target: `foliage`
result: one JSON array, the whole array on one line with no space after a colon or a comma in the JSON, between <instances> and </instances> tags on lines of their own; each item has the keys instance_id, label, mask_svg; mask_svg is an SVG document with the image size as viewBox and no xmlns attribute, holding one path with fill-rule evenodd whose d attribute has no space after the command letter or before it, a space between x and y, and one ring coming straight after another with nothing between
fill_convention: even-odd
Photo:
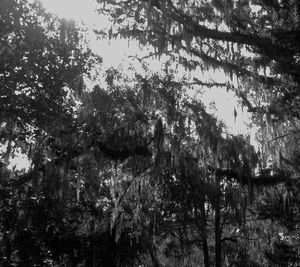
<instances>
[{"instance_id":1,"label":"foliage","mask_svg":"<svg viewBox=\"0 0 300 267\"><path fill-rule=\"evenodd\" d=\"M90 50L84 48L84 41L81 37L82 34L74 23L59 19L45 12L41 3L21 0L11 1L1 1L1 19L0 34L1 60L0 64L1 72L0 78L1 90L1 143L8 146L8 155L11 151L13 145L28 150L33 138L42 139L43 133L52 131L53 127L64 120L71 120L72 108L69 102L68 93L72 90L80 89L80 78L83 73L87 74L92 65L97 62L97 58L93 56Z\"/></svg>"},{"instance_id":2,"label":"foliage","mask_svg":"<svg viewBox=\"0 0 300 267\"><path fill-rule=\"evenodd\" d=\"M84 32L73 22L62 20L45 12L40 3L22 0L4 1L0 3L1 103L1 142L3 146L0 176L0 255L2 266L146 266L259 266L296 264L299 259L298 237L299 224L298 115L296 89L298 85L298 50L296 34L298 30L298 2L253 1L251 5L244 1L196 1L189 3L178 1L107 1L101 12L109 12L116 23L129 23L110 29L110 36L138 37L142 44L151 43L160 55L170 48L179 61L190 69L198 66L203 71L211 69L222 69L229 75L230 83L215 82L211 84L199 79L193 82L213 89L215 85L235 90L244 105L256 114L253 119L260 127L259 133L263 146L258 154L244 136L231 136L217 119L208 113L200 100L189 96L190 85L168 73L154 74L145 69L145 74L130 73L112 68L105 71L105 84L87 86L84 81L92 67L100 67L101 60L85 47ZM32 161L29 170L16 171L8 168L10 160L19 149ZM234 84L233 77L238 77L239 85ZM292 10L296 16L287 16ZM268 75L262 74L263 67Z\"/></svg>"},{"instance_id":3,"label":"foliage","mask_svg":"<svg viewBox=\"0 0 300 267\"><path fill-rule=\"evenodd\" d=\"M299 29L298 17L299 5L297 1L283 2L277 1L267 4L263 1L195 1L187 3L180 1L136 1L126 1L100 1L103 12L107 12L120 27L111 31L111 37L119 36L136 38L143 44L147 42L153 45L157 50L159 54L166 52L176 55L179 61L187 66L200 66L201 70L210 69L221 69L230 76L235 75L244 83L243 79L252 81L273 90L263 90L264 94L270 91L280 101L296 105L296 99L290 95L297 88L299 67L298 58L297 33ZM182 60L185 54L184 50L192 56ZM236 90L240 93L243 89L239 86ZM295 16L290 16L291 12ZM248 91L242 93L248 94Z\"/></svg>"},{"instance_id":4,"label":"foliage","mask_svg":"<svg viewBox=\"0 0 300 267\"><path fill-rule=\"evenodd\" d=\"M256 185L264 186L283 182L291 177L295 189L299 175L298 165L299 99L299 5L298 1L196 1L188 2L163 0L153 1L99 1L101 12L109 14L116 25L110 32L110 37L136 38L143 44L150 44L154 47L156 55L167 54L174 61L185 66L187 70L198 76L201 70L204 75L194 80L200 85L210 87L221 84L216 75L214 81L210 84L205 82L205 71L215 71L216 74L224 72L228 77L228 81L222 86L227 86L228 90L234 90L241 102L253 115L253 120L259 127L259 139L261 146L259 154L261 175ZM293 195L292 202L298 203L298 197L291 193L291 187L287 184L282 184L274 188L257 191L257 202L261 201L260 194L270 202L268 206L259 207L258 213L267 212L281 222L286 221L285 216L290 216L283 212L279 213L277 207L280 198L285 204L286 196ZM273 173L271 180L263 178ZM297 244L297 240L292 244Z\"/></svg>"}]
</instances>

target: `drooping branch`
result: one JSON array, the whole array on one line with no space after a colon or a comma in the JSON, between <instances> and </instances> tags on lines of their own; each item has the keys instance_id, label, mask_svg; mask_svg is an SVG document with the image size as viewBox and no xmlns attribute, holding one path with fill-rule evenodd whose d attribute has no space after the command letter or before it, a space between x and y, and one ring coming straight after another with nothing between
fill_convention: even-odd
<instances>
[{"instance_id":1,"label":"drooping branch","mask_svg":"<svg viewBox=\"0 0 300 267\"><path fill-rule=\"evenodd\" d=\"M207 64L216 68L222 69L228 73L235 73L239 76L250 77L254 79L263 84L270 86L279 85L281 80L268 76L260 75L234 63L220 60L206 54L205 52L197 50L196 48L190 48L180 45L180 48L196 57L200 59ZM144 31L137 29L133 29L131 30L126 30L127 34L136 38L141 35L147 35L147 42L152 45L156 46L157 39L154 34L161 35L166 34L157 29L150 32ZM180 35L169 35L171 42L177 42L183 38L181 33ZM159 52L152 53L144 57L145 58L153 56L161 55L162 51L157 51ZM173 52L169 50L163 52L166 54L170 54ZM121 30L118 34L123 34ZM196 64L197 64L197 62L193 62Z\"/></svg>"},{"instance_id":2,"label":"drooping branch","mask_svg":"<svg viewBox=\"0 0 300 267\"><path fill-rule=\"evenodd\" d=\"M240 44L249 45L257 48L261 50L265 53L271 58L276 59L284 52L281 48L274 44L271 38L266 37L262 37L255 34L245 34L238 32L226 32L208 28L202 25L199 25L197 21L193 20L193 18L175 7L171 0L167 0L168 3L172 11L165 12L161 6L161 5L154 6L161 11L165 13L166 16L170 16L173 20L182 25L192 33L195 37L206 38L222 41L226 41Z\"/></svg>"},{"instance_id":3,"label":"drooping branch","mask_svg":"<svg viewBox=\"0 0 300 267\"><path fill-rule=\"evenodd\" d=\"M136 146L133 150L126 146L120 147L116 149L114 149L106 144L102 142L98 141L97 144L98 149L106 156L109 158L117 160L123 160L135 155L150 157L152 154L150 150L146 147Z\"/></svg>"},{"instance_id":4,"label":"drooping branch","mask_svg":"<svg viewBox=\"0 0 300 267\"><path fill-rule=\"evenodd\" d=\"M242 67L232 63L231 62L221 61L213 57L207 55L206 53L198 51L198 50L192 48L188 51L190 51L190 53L204 61L204 62L219 68L221 68L228 72L232 71L233 72L240 76L251 77L255 79L261 83L271 86L278 84L279 84L279 80L276 79L272 77L267 76L259 75L248 70ZM181 47L185 50L187 51L189 50L185 47Z\"/></svg>"},{"instance_id":5,"label":"drooping branch","mask_svg":"<svg viewBox=\"0 0 300 267\"><path fill-rule=\"evenodd\" d=\"M211 83L203 82L196 78L193 79L194 81L188 84L191 85L199 85L204 86L209 88L214 87L225 87L228 85L225 83L221 83L213 82Z\"/></svg>"},{"instance_id":6,"label":"drooping branch","mask_svg":"<svg viewBox=\"0 0 300 267\"><path fill-rule=\"evenodd\" d=\"M245 176L247 175L241 174L236 170L222 169L213 169L211 166L210 169L214 171L214 172L217 176L221 176L228 179L233 179L240 182L244 185L248 185L248 181L252 185L259 186L274 185L283 182L287 181L289 178L286 174L278 170L273 174L272 175L272 170L266 169L268 170L261 171L263 172L259 175L251 177Z\"/></svg>"},{"instance_id":7,"label":"drooping branch","mask_svg":"<svg viewBox=\"0 0 300 267\"><path fill-rule=\"evenodd\" d=\"M272 39L273 38L260 36L258 34L248 33L243 33L236 31L232 32L222 31L215 29L208 28L207 26L201 25L194 19L189 15L185 13L176 7L171 0L167 0L168 8L158 0L155 1L143 0L141 1L149 5L149 9L154 7L161 13L166 17L183 26L188 32L195 37L199 37L203 40L204 39L211 39L219 41L231 42L237 44L248 45L255 48L260 51L267 55L271 58L275 60L279 60L283 58L282 55L286 54L287 51L280 46L276 45ZM110 4L119 8L128 8L128 1L121 2L111 1L106 1ZM146 12L152 12L150 9Z\"/></svg>"}]
</instances>

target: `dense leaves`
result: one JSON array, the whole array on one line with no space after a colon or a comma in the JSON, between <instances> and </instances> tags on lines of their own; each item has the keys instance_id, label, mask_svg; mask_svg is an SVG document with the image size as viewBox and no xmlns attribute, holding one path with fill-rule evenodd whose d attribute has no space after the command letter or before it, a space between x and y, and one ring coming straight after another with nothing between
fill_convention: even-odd
<instances>
[{"instance_id":1,"label":"dense leaves","mask_svg":"<svg viewBox=\"0 0 300 267\"><path fill-rule=\"evenodd\" d=\"M167 70L159 74L150 72L144 65L144 73L140 74L134 70L109 69L105 71L105 83L91 86L84 83L92 67L101 68L99 59L87 48L84 38L84 31L73 22L62 20L45 12L40 3L22 0L1 1L0 16L0 40L1 134L2 154L0 174L0 257L2 266L252 266L291 266L299 261L299 177L297 88L298 84L298 50L297 39L299 7L297 1L251 1L196 1L187 4L179 1L107 1L101 8L101 12L108 12L116 24L109 32L110 37L136 37L142 44L151 43L159 55L170 50L173 57L190 70L223 70L228 76L228 81L206 81L199 76L191 83L181 80ZM191 97L189 93L195 84L213 89L217 86L226 86L235 92L254 115L252 120L259 126L260 150L257 154L247 138L229 134L223 124L207 111L200 98ZM10 159L18 152L25 154L31 162L29 169L19 171L9 168Z\"/></svg>"},{"instance_id":2,"label":"dense leaves","mask_svg":"<svg viewBox=\"0 0 300 267\"><path fill-rule=\"evenodd\" d=\"M222 1L196 1L188 2L163 0L159 1L99 1L101 11L109 14L116 25L110 32L110 37L136 38L143 44L150 43L155 49L157 55L168 54L172 60L184 65L188 70L195 70L194 75L201 84L205 83L206 72L216 71L215 84L219 84L220 74L225 73L228 77L228 87L234 90L248 110L252 112L266 113L272 116L271 121L299 117L298 103L299 69L299 25L299 3L295 1Z\"/></svg>"},{"instance_id":3,"label":"dense leaves","mask_svg":"<svg viewBox=\"0 0 300 267\"><path fill-rule=\"evenodd\" d=\"M253 120L259 127L258 137L261 144L259 152L261 175L256 181L256 185L265 186L274 183L280 183L292 177L293 189L299 177L298 164L299 101L299 45L299 5L298 1L194 1L188 2L168 1L99 1L101 11L109 14L116 25L110 32L110 37L136 38L143 44L151 44L155 50L155 54L159 56L165 53L170 56L171 61L175 61L185 66L195 77L194 83L209 87L222 85L222 81L218 79L219 74L225 73L228 77L226 83L222 86L227 86L228 90L233 90L240 99L242 104L253 114ZM281 192L276 188L261 192L270 202L268 206L259 206L259 213L267 212L271 217L275 216L280 221L284 221L285 213L278 210L278 202L285 202L286 196L293 195L292 200L298 203L298 197L290 193L291 185L282 185ZM210 72L215 71L215 80L209 84L206 80L206 71ZM245 183L247 179L236 175ZM272 180L265 176L272 173ZM198 77L202 70L203 76ZM262 201L259 196L257 202Z\"/></svg>"}]
</instances>

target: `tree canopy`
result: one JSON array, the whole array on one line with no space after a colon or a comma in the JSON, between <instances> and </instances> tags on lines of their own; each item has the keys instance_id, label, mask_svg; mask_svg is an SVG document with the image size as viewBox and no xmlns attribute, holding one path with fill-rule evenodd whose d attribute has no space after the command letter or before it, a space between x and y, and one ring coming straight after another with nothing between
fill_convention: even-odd
<instances>
[{"instance_id":1,"label":"tree canopy","mask_svg":"<svg viewBox=\"0 0 300 267\"><path fill-rule=\"evenodd\" d=\"M299 124L298 92L299 82L299 5L297 1L236 1L232 0L192 1L150 0L100 1L99 11L110 16L115 25L107 32L109 37L137 38L142 45L149 44L155 48L154 56L168 54L171 60L183 65L195 77L191 83L165 70L155 74L142 63L143 73L139 73L133 66L129 69L115 68L103 69L100 57L93 53L86 42L84 29L75 22L59 18L46 12L40 2L25 0L3 0L0 4L0 119L1 156L0 165L0 261L3 266L203 266L296 266L300 260L299 241L299 148L298 144ZM225 125L208 112L200 97L192 97L189 93L195 84L213 91L218 85L233 90L252 115L252 121L258 128L259 151L255 150L248 138L242 135L234 136L227 131ZM19 170L9 167L9 163L19 150L32 162L27 170ZM93 83L87 81L95 69L102 69L105 82L101 84L102 76L93 77ZM215 80L208 81L205 74L215 70ZM219 72L228 75L225 80L218 79Z\"/></svg>"},{"instance_id":2,"label":"tree canopy","mask_svg":"<svg viewBox=\"0 0 300 267\"><path fill-rule=\"evenodd\" d=\"M222 69L230 78L237 77L239 81L238 88L234 88L250 111L256 111L273 114L280 118L287 113L288 117L293 116L298 118L297 88L299 81L299 53L298 38L299 24L298 20L299 14L299 5L297 1L233 1L229 0L207 1L191 1L187 2L166 0L167 1L140 1L98 1L101 5L101 11L109 14L117 25L110 30L110 37L126 37L136 38L143 44L149 43L155 47L158 54L166 53L171 54L173 59L185 65L190 69L197 68L196 78L202 79L198 70ZM266 100L261 103L256 103L252 96L252 90L260 91Z\"/></svg>"}]
</instances>

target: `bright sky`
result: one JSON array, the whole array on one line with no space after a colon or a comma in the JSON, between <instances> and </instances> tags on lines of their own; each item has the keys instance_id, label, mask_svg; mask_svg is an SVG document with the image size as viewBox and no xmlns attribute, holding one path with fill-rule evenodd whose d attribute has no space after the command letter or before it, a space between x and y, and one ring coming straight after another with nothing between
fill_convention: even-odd
<instances>
[{"instance_id":1,"label":"bright sky","mask_svg":"<svg viewBox=\"0 0 300 267\"><path fill-rule=\"evenodd\" d=\"M101 19L94 11L96 7L96 4L94 0L40 0L49 11L54 13L60 17L63 17L67 19L72 19L85 21L84 22L89 25L92 25L96 23L99 24L95 21L100 21Z\"/></svg>"}]
</instances>

